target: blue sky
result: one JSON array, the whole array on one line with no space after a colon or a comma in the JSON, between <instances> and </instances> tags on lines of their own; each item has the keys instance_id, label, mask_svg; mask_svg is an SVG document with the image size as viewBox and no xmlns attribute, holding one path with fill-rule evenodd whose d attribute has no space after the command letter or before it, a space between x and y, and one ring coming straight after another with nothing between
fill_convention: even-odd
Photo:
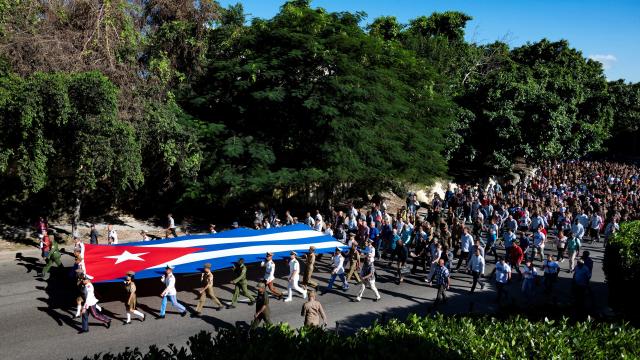
<instances>
[{"instance_id":1,"label":"blue sky","mask_svg":"<svg viewBox=\"0 0 640 360\"><path fill-rule=\"evenodd\" d=\"M313 7L322 7L330 11L365 11L368 15L367 24L380 15L396 16L401 23L422 15L428 15L435 11L458 10L466 13L474 18L466 27L467 40L482 43L504 40L513 47L545 38L552 40L567 39L572 46L582 51L585 57L591 57L602 62L608 79L613 80L621 78L629 81L640 82L640 0L502 0L395 0L391 1L373 0L316 0L311 2ZM277 13L284 0L219 0L223 6L240 2L250 17L270 18Z\"/></svg>"}]
</instances>

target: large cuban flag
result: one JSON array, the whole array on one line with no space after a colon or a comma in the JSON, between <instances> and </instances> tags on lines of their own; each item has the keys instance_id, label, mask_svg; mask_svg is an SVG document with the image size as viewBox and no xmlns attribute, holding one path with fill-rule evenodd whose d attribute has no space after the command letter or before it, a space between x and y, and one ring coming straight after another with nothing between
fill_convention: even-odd
<instances>
[{"instance_id":1,"label":"large cuban flag","mask_svg":"<svg viewBox=\"0 0 640 360\"><path fill-rule=\"evenodd\" d=\"M345 248L344 244L332 237L313 230L308 225L298 224L289 226L261 230L243 229L236 229L212 235L193 235L174 238L116 245L85 245L85 272L94 277L94 281L101 282L117 280L125 276L127 271L135 271L137 279L161 276L167 264L174 267L174 273L193 273L201 271L204 263L211 263L213 270L228 268L240 258L244 258L246 264L264 260L266 252L274 252L274 259L288 257L291 250L301 253L307 252L310 246L315 246L317 254L333 252L336 247Z\"/></svg>"}]
</instances>

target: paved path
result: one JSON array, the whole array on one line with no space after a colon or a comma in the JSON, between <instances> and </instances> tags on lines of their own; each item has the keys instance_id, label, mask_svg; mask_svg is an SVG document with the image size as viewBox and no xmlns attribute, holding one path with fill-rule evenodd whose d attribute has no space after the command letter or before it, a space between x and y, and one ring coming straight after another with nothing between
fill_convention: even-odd
<instances>
[{"instance_id":1,"label":"paved path","mask_svg":"<svg viewBox=\"0 0 640 360\"><path fill-rule=\"evenodd\" d=\"M3 326L0 332L0 358L15 359L61 359L71 357L77 358L98 352L119 352L130 346L145 349L152 344L164 346L170 343L184 345L188 337L202 330L212 331L216 329L250 323L254 308L243 304L232 310L215 311L209 301L202 318L180 317L176 312L169 312L164 320L154 320L160 305L159 294L163 287L158 279L138 280L139 308L149 316L144 324L135 320L132 325L123 326L124 306L120 299L123 295L122 284L98 284L96 288L103 308L114 320L110 330L93 321L89 333L79 335L80 322L72 317L75 311L72 294L62 286L63 271L47 281L37 278L36 270L42 266L36 249L16 254L0 254L0 322ZM368 289L362 302L353 302L358 287L353 285L347 292L337 291L319 297L330 318L329 327L333 329L336 321L340 321L339 332L350 332L370 324L374 320L394 317L403 318L410 313L425 314L435 298L435 289L424 285L423 275L409 276L403 284L397 285L391 272L384 267L378 271L378 284L382 297L380 302L372 302L373 295ZM471 295L469 291L471 278L468 274L454 273L449 302L438 310L447 313L495 313L502 311L495 302L495 289L493 283ZM561 264L563 271L552 296L545 296L539 287L532 305L543 310L556 311L569 301L570 276L567 272L568 261ZM593 294L591 303L596 312L606 308L606 287L602 270L602 247L586 245L585 249L591 250L595 262L592 286ZM271 303L273 322L287 322L295 327L303 325L299 313L303 300L297 296L292 303L277 302L274 298ZM198 276L180 276L178 280L179 298L192 313L197 301L193 289L197 286ZM230 271L216 272L216 293L224 302L231 299ZM327 284L328 257L321 260L315 278L321 284ZM525 300L519 292L519 281L510 284L511 299L517 304L524 304ZM286 265L277 263L277 283L282 287L285 283ZM254 266L249 266L249 279L257 279L261 271ZM71 265L71 256L63 256L65 264ZM493 265L488 265L487 274L493 269Z\"/></svg>"}]
</instances>

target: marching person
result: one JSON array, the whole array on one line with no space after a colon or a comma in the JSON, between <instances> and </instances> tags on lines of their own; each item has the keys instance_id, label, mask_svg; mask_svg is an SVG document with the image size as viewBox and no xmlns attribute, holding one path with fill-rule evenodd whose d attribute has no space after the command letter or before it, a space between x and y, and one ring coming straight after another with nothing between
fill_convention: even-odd
<instances>
[{"instance_id":1,"label":"marching person","mask_svg":"<svg viewBox=\"0 0 640 360\"><path fill-rule=\"evenodd\" d=\"M530 301L534 293L535 280L537 276L537 269L534 267L532 259L526 259L524 268L523 273L523 278L524 280L522 284L521 290L525 297Z\"/></svg>"},{"instance_id":2,"label":"marching person","mask_svg":"<svg viewBox=\"0 0 640 360\"><path fill-rule=\"evenodd\" d=\"M167 300L171 301L172 305L180 311L181 316L185 316L187 312L185 307L176 300L177 291L175 286L176 282L175 276L173 274L173 268L171 265L167 265L165 269L165 274L161 278L161 282L164 282L165 288L161 294L162 300L159 318L164 319L166 310Z\"/></svg>"},{"instance_id":3,"label":"marching person","mask_svg":"<svg viewBox=\"0 0 640 360\"><path fill-rule=\"evenodd\" d=\"M283 301L288 302L292 301L293 291L294 290L303 295L303 299L307 299L307 290L300 288L298 284L300 276L300 266L298 261L296 257L297 255L296 251L291 251L290 254L289 268L290 272L288 278L288 297Z\"/></svg>"},{"instance_id":4,"label":"marching person","mask_svg":"<svg viewBox=\"0 0 640 360\"><path fill-rule=\"evenodd\" d=\"M499 304L503 294L508 298L508 293L505 288L511 279L511 266L507 263L503 257L499 257L499 260L494 269L497 291L497 301Z\"/></svg>"},{"instance_id":5,"label":"marching person","mask_svg":"<svg viewBox=\"0 0 640 360\"><path fill-rule=\"evenodd\" d=\"M82 314L82 329L79 333L88 332L89 330L89 313L97 320L105 324L106 328L110 328L111 323L111 319L97 311L96 306L98 301L95 296L93 284L90 281L94 278L86 273L83 278L83 286L84 296L85 302L81 312Z\"/></svg>"},{"instance_id":6,"label":"marching person","mask_svg":"<svg viewBox=\"0 0 640 360\"><path fill-rule=\"evenodd\" d=\"M469 232L469 228L464 226L462 238L461 236L460 249L461 253L456 267L456 271L459 269L463 261L468 265L470 258L470 253L473 243L473 236Z\"/></svg>"},{"instance_id":7,"label":"marching person","mask_svg":"<svg viewBox=\"0 0 640 360\"><path fill-rule=\"evenodd\" d=\"M238 262L234 264L233 271L235 278L230 282L235 285L231 304L227 308L235 308L240 292L249 299L249 305L252 305L255 301L254 297L250 294L247 288L246 267L244 264L244 259L239 257Z\"/></svg>"},{"instance_id":8,"label":"marching person","mask_svg":"<svg viewBox=\"0 0 640 360\"><path fill-rule=\"evenodd\" d=\"M137 310L137 306L136 286L133 281L135 273L132 271L128 271L124 282L127 295L125 303L126 313L126 321L123 323L126 325L131 323L131 313L141 318L141 321L145 321L145 315L141 312Z\"/></svg>"},{"instance_id":9,"label":"marching person","mask_svg":"<svg viewBox=\"0 0 640 360\"><path fill-rule=\"evenodd\" d=\"M82 308L83 302L85 298L84 287L84 270L80 268L75 269L76 289L76 302L77 310L74 316L74 318L80 317L82 313ZM76 257L76 264L78 261Z\"/></svg>"},{"instance_id":10,"label":"marching person","mask_svg":"<svg viewBox=\"0 0 640 360\"><path fill-rule=\"evenodd\" d=\"M118 244L118 236L117 231L113 228L112 224L108 224L107 228L108 238L108 244L110 245L114 245Z\"/></svg>"},{"instance_id":11,"label":"marching person","mask_svg":"<svg viewBox=\"0 0 640 360\"><path fill-rule=\"evenodd\" d=\"M273 283L275 279L275 264L273 260L273 252L266 252L266 262L261 262L261 266L265 267L265 273L263 277L264 282L272 294L278 298L278 300L281 300L283 296L282 292L276 289Z\"/></svg>"},{"instance_id":12,"label":"marching person","mask_svg":"<svg viewBox=\"0 0 640 360\"><path fill-rule=\"evenodd\" d=\"M438 289L437 293L436 298L431 308L432 310L436 308L441 302L446 303L447 299L446 292L450 286L449 272L445 265L444 259L439 259L437 267L430 282L432 282L436 285ZM435 281L431 280L435 278Z\"/></svg>"},{"instance_id":13,"label":"marching person","mask_svg":"<svg viewBox=\"0 0 640 360\"><path fill-rule=\"evenodd\" d=\"M62 266L61 259L61 254L56 240L54 236L52 243L51 244L51 248L46 259L46 263L42 271L42 276L46 276L48 274L51 267L54 263L58 267Z\"/></svg>"},{"instance_id":14,"label":"marching person","mask_svg":"<svg viewBox=\"0 0 640 360\"><path fill-rule=\"evenodd\" d=\"M270 315L269 301L269 297L266 293L265 286L262 282L257 284L258 293L255 304L256 304L256 309L253 320L251 324L251 328L254 329L258 326L261 321L268 325L271 324Z\"/></svg>"},{"instance_id":15,"label":"marching person","mask_svg":"<svg viewBox=\"0 0 640 360\"><path fill-rule=\"evenodd\" d=\"M485 267L485 259L481 254L481 250L478 248L476 248L468 267L472 274L473 280L472 286L470 292L473 293L478 282L482 290L484 287L484 283L479 278L484 277Z\"/></svg>"},{"instance_id":16,"label":"marching person","mask_svg":"<svg viewBox=\"0 0 640 360\"><path fill-rule=\"evenodd\" d=\"M404 281L404 277L403 272L405 269L406 262L408 257L408 249L401 240L397 240L396 248L394 249L394 253L396 258L397 264L397 283L399 284Z\"/></svg>"},{"instance_id":17,"label":"marching person","mask_svg":"<svg viewBox=\"0 0 640 360\"><path fill-rule=\"evenodd\" d=\"M327 317L325 312L320 302L316 298L316 294L314 290L310 290L308 295L308 299L302 307L301 314L304 318L304 326L314 326L318 327L324 324L325 326L327 323Z\"/></svg>"},{"instance_id":18,"label":"marching person","mask_svg":"<svg viewBox=\"0 0 640 360\"><path fill-rule=\"evenodd\" d=\"M557 280L560 267L558 263L554 260L552 255L548 254L546 259L543 264L544 279L545 293L550 293L552 289L553 285Z\"/></svg>"},{"instance_id":19,"label":"marching person","mask_svg":"<svg viewBox=\"0 0 640 360\"><path fill-rule=\"evenodd\" d=\"M168 224L166 232L166 238L170 237L169 236L169 234L173 235L174 238L177 237L176 227L174 218L173 218L171 213L170 212L167 216L167 224Z\"/></svg>"},{"instance_id":20,"label":"marching person","mask_svg":"<svg viewBox=\"0 0 640 360\"><path fill-rule=\"evenodd\" d=\"M81 257L84 258L85 256L85 245L81 239L77 236L74 235L74 252L78 252Z\"/></svg>"},{"instance_id":21,"label":"marching person","mask_svg":"<svg viewBox=\"0 0 640 360\"><path fill-rule=\"evenodd\" d=\"M576 259L579 253L581 246L581 242L579 237L574 234L573 233L567 243L568 257L569 257L570 265L568 272L572 272L574 270L576 262Z\"/></svg>"},{"instance_id":22,"label":"marching person","mask_svg":"<svg viewBox=\"0 0 640 360\"><path fill-rule=\"evenodd\" d=\"M211 298L212 302L217 305L216 310L219 311L223 306L222 304L216 296L214 292L213 285L214 276L211 270L211 263L205 263L201 277L201 283L203 287L199 291L199 297L197 306L195 316L200 316L205 302L207 297Z\"/></svg>"},{"instance_id":23,"label":"marching person","mask_svg":"<svg viewBox=\"0 0 640 360\"><path fill-rule=\"evenodd\" d=\"M314 246L310 246L308 253L304 255L305 262L305 270L302 283L305 290L310 286L317 289L318 284L312 279L312 275L314 271L316 259L316 255L315 252L316 248ZM280 297L281 299L282 295L281 293Z\"/></svg>"},{"instance_id":24,"label":"marching person","mask_svg":"<svg viewBox=\"0 0 640 360\"><path fill-rule=\"evenodd\" d=\"M326 292L330 291L333 287L336 277L339 277L343 284L342 289L347 290L349 289L349 285L345 278L344 271L344 258L341 253L341 248L335 248L333 260L331 276L329 280L328 285L325 291Z\"/></svg>"},{"instance_id":25,"label":"marching person","mask_svg":"<svg viewBox=\"0 0 640 360\"><path fill-rule=\"evenodd\" d=\"M365 261L361 269L361 276L362 280L360 292L356 298L356 301L361 301L362 296L365 290L367 285L369 286L374 293L376 298L373 300L377 302L381 298L375 284L375 270L374 263L373 259L367 256Z\"/></svg>"},{"instance_id":26,"label":"marching person","mask_svg":"<svg viewBox=\"0 0 640 360\"><path fill-rule=\"evenodd\" d=\"M357 285L362 281L359 274L360 266L361 268L360 253L356 241L353 241L347 255L349 259L349 271L346 277L346 282L348 283L353 275L355 277Z\"/></svg>"}]
</instances>

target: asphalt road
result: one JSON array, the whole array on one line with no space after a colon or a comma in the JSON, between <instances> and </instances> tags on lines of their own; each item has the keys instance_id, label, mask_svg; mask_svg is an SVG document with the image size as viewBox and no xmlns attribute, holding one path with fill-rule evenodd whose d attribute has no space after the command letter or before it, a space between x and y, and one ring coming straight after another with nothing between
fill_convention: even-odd
<instances>
[{"instance_id":1,"label":"asphalt road","mask_svg":"<svg viewBox=\"0 0 640 360\"><path fill-rule=\"evenodd\" d=\"M159 279L137 280L139 309L149 316L145 323L134 320L132 325L123 326L124 312L122 284L96 284L96 292L105 313L114 319L110 329L95 321L90 321L90 333L78 334L80 319L72 319L75 312L74 293L64 284L68 269L61 269L46 281L35 276L42 263L37 249L16 253L0 253L0 359L55 359L78 358L100 352L121 352L127 347L138 347L146 350L149 345L165 346L172 343L180 346L185 345L189 337L202 330L214 332L218 328L249 325L255 308L244 303L233 309L215 311L211 302L207 303L202 318L180 317L169 305L166 319L157 320L162 285ZM373 293L367 289L361 303L353 302L359 287L352 285L348 291L337 290L319 297L329 317L329 329L335 329L336 321L340 323L338 331L347 333L371 324L375 319L404 318L411 313L426 314L435 297L436 290L423 283L424 274L408 276L403 284L397 285L389 267L378 267L377 284L382 297L381 301L373 302ZM465 273L453 273L449 301L437 310L444 313L475 313L500 314L506 310L495 303L496 291L493 283L488 283L483 290L477 289L474 294L468 294L472 278ZM511 304L522 307L535 307L537 311L564 312L570 302L570 276L567 272L569 264L566 260L561 266L563 270L552 294L545 296L540 286L534 299L524 299L519 290L520 282L514 281L509 287ZM602 247L588 245L583 249L590 250L595 263L591 287L593 294L589 303L593 313L606 312L606 286L602 269ZM295 328L302 325L300 309L304 301L297 295L292 303L271 300L272 318L273 322L286 322ZM178 298L192 314L197 303L195 290L200 276L178 276ZM215 272L216 293L223 302L230 301L233 285L229 284L231 277L230 271ZM326 256L321 262L314 276L321 285L326 284L329 260ZM286 265L277 263L277 285L282 289L286 286ZM257 279L262 271L254 265L249 265L249 279ZM66 266L71 265L71 256L62 256ZM487 267L487 275L494 268L492 264ZM254 289L255 281L250 281L250 289ZM489 255L489 261L493 264L493 257Z\"/></svg>"}]
</instances>

